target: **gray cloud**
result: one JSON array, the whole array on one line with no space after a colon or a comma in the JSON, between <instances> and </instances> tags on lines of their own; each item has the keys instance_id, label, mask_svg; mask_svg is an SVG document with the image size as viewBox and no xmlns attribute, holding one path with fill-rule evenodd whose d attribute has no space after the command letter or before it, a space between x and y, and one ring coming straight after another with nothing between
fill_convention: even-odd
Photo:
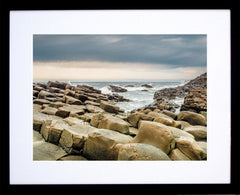
<instances>
[{"instance_id":1,"label":"gray cloud","mask_svg":"<svg viewBox=\"0 0 240 195\"><path fill-rule=\"evenodd\" d=\"M148 64L166 64L173 68L180 67L201 67L206 66L206 35L33 35L33 57L34 61L94 61L117 62L150 63Z\"/></svg>"}]
</instances>

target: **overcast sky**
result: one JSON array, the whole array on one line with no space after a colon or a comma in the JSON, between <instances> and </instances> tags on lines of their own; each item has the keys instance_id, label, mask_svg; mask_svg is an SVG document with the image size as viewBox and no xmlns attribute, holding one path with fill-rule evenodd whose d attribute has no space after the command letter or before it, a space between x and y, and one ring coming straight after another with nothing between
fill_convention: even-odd
<instances>
[{"instance_id":1,"label":"overcast sky","mask_svg":"<svg viewBox=\"0 0 240 195\"><path fill-rule=\"evenodd\" d=\"M207 50L206 45L206 35L33 35L33 58L34 62L33 73L34 80L110 80L133 79L190 79L195 77L206 71Z\"/></svg>"}]
</instances>

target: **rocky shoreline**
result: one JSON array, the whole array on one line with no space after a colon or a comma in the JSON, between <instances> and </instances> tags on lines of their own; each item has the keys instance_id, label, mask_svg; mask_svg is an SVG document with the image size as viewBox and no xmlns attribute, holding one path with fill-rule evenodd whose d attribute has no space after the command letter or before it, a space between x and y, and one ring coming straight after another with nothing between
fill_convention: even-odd
<instances>
[{"instance_id":1,"label":"rocky shoreline","mask_svg":"<svg viewBox=\"0 0 240 195\"><path fill-rule=\"evenodd\" d=\"M126 113L115 104L121 101L130 101L117 93L112 95L104 94L99 90L87 85L81 85L73 86L67 83L50 81L46 84L38 83L33 84L33 160L207 160L207 122L206 115L207 111L206 102L206 88L204 75L201 76L181 87L178 87L172 94L165 91L172 91L168 89L156 92L154 96L155 100L151 105ZM185 95L184 103L181 107L181 112L177 114L173 112L174 105L170 105L168 100L183 94L183 90ZM115 91L122 91L119 88L111 87ZM165 98L167 93L170 98Z\"/></svg>"}]
</instances>

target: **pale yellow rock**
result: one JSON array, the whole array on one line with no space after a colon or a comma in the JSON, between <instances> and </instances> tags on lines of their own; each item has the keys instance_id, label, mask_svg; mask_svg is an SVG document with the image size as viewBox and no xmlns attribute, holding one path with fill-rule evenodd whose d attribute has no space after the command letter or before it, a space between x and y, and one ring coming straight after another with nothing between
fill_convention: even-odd
<instances>
[{"instance_id":1,"label":"pale yellow rock","mask_svg":"<svg viewBox=\"0 0 240 195\"><path fill-rule=\"evenodd\" d=\"M206 120L204 116L200 114L188 111L183 111L179 113L177 117L177 120L180 120L185 121L191 124L192 125L199 125L206 126Z\"/></svg>"},{"instance_id":2,"label":"pale yellow rock","mask_svg":"<svg viewBox=\"0 0 240 195\"><path fill-rule=\"evenodd\" d=\"M110 103L105 101L101 101L100 104L100 108L101 108L107 112L112 113L116 113L117 114L119 110L119 107Z\"/></svg>"},{"instance_id":3,"label":"pale yellow rock","mask_svg":"<svg viewBox=\"0 0 240 195\"><path fill-rule=\"evenodd\" d=\"M159 148L167 154L174 148L175 148L175 140L172 132L167 126L160 123L149 121L141 121L140 127L138 133L134 139L133 138L132 143L143 143L147 144L152 145Z\"/></svg>"},{"instance_id":4,"label":"pale yellow rock","mask_svg":"<svg viewBox=\"0 0 240 195\"><path fill-rule=\"evenodd\" d=\"M96 128L89 126L91 125L81 125L77 124L79 125L74 125L67 128L63 130L61 137L59 141L59 144L67 153L72 154L80 154L83 148L85 142L89 133L93 132L95 129Z\"/></svg>"},{"instance_id":5,"label":"pale yellow rock","mask_svg":"<svg viewBox=\"0 0 240 195\"><path fill-rule=\"evenodd\" d=\"M86 141L84 145L83 155L87 157L87 159L98 160L117 160L119 149L119 147L115 147L118 145L116 144L121 144L130 143L132 139L132 137L131 136L122 134L115 131L102 129L96 129L95 131L89 134Z\"/></svg>"},{"instance_id":6,"label":"pale yellow rock","mask_svg":"<svg viewBox=\"0 0 240 195\"><path fill-rule=\"evenodd\" d=\"M197 126L189 126L185 128L184 127L184 131L185 131L193 135L194 136L196 141L200 141L208 139L207 138L207 127L205 126L195 125Z\"/></svg>"},{"instance_id":7,"label":"pale yellow rock","mask_svg":"<svg viewBox=\"0 0 240 195\"><path fill-rule=\"evenodd\" d=\"M47 106L49 107L44 108L41 112L45 114L51 115L55 115L57 111L57 108L51 107Z\"/></svg>"},{"instance_id":8,"label":"pale yellow rock","mask_svg":"<svg viewBox=\"0 0 240 195\"><path fill-rule=\"evenodd\" d=\"M68 128L70 126L67 123L61 120L47 120L49 119L45 120L44 119L40 132L44 138L46 140L44 141L50 142L56 144L58 144L60 138L63 130L64 128Z\"/></svg>"},{"instance_id":9,"label":"pale yellow rock","mask_svg":"<svg viewBox=\"0 0 240 195\"><path fill-rule=\"evenodd\" d=\"M154 118L151 116L146 115L146 114L139 112L135 112L137 113L133 113L127 116L127 120L133 127L137 127L140 125L138 125L140 120L147 120L152 121Z\"/></svg>"},{"instance_id":10,"label":"pale yellow rock","mask_svg":"<svg viewBox=\"0 0 240 195\"><path fill-rule=\"evenodd\" d=\"M90 124L95 127L117 131L124 134L129 134L129 124L125 121L117 117L115 117L109 114L101 114L101 113L93 116Z\"/></svg>"},{"instance_id":11,"label":"pale yellow rock","mask_svg":"<svg viewBox=\"0 0 240 195\"><path fill-rule=\"evenodd\" d=\"M173 160L184 160L182 161L192 160L189 158L178 149L177 148L173 150L172 150L170 154L169 153L169 157Z\"/></svg>"},{"instance_id":12,"label":"pale yellow rock","mask_svg":"<svg viewBox=\"0 0 240 195\"><path fill-rule=\"evenodd\" d=\"M201 160L205 159L207 155L205 151L199 146L195 140L184 137L179 137L181 138L176 138L176 148L177 148L189 158L192 160Z\"/></svg>"},{"instance_id":13,"label":"pale yellow rock","mask_svg":"<svg viewBox=\"0 0 240 195\"><path fill-rule=\"evenodd\" d=\"M127 144L123 144L119 150L118 156L118 160L171 160L162 150L158 148L151 145L139 143L131 143Z\"/></svg>"}]
</instances>

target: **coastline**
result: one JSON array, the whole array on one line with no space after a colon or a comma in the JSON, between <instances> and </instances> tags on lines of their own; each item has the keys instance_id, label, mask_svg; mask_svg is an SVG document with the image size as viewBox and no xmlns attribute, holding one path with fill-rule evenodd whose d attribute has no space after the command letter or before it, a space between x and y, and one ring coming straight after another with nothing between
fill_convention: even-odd
<instances>
[{"instance_id":1,"label":"coastline","mask_svg":"<svg viewBox=\"0 0 240 195\"><path fill-rule=\"evenodd\" d=\"M100 90L88 85L72 85L69 83L48 81L47 83L35 82L33 85L33 128L34 132L33 145L33 159L36 160L207 160L207 123L206 116L207 110L203 104L206 103L206 94L202 96L198 96L194 99L195 94L203 93L205 85L201 90L201 86L195 79L185 84L171 88L165 88L154 91L154 98L151 104L126 112L117 105L120 103L130 103L130 100L124 97L125 90L133 87L113 86L111 89L113 93L105 94ZM173 90L175 99L179 97L184 98L184 106L175 105L172 101L172 95L169 91ZM167 90L169 98L156 96ZM151 90L152 86L146 83L143 90ZM192 83L198 87L189 87L188 83ZM195 100L199 101L201 98L200 106L197 105ZM180 113L175 113L176 109L179 109Z\"/></svg>"}]
</instances>

